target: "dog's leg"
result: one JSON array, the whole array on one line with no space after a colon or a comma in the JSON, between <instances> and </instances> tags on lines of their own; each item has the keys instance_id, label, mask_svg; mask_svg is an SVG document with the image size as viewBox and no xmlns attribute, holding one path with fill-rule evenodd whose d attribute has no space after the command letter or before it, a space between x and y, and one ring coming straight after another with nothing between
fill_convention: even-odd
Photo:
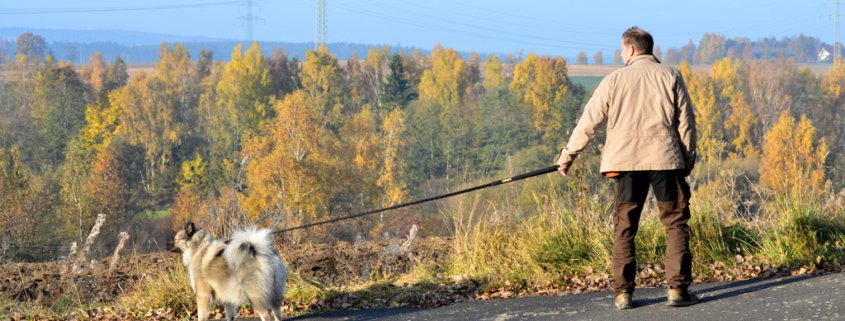
<instances>
[{"instance_id":1,"label":"dog's leg","mask_svg":"<svg viewBox=\"0 0 845 321\"><path fill-rule=\"evenodd\" d=\"M270 321L272 320L271 316L271 312L270 309L263 304L256 300L253 300L253 307L254 311L258 314L262 321Z\"/></svg>"},{"instance_id":2,"label":"dog's leg","mask_svg":"<svg viewBox=\"0 0 845 321\"><path fill-rule=\"evenodd\" d=\"M282 321L281 309L278 307L274 307L272 312L275 321Z\"/></svg>"},{"instance_id":3,"label":"dog's leg","mask_svg":"<svg viewBox=\"0 0 845 321\"><path fill-rule=\"evenodd\" d=\"M197 313L198 321L207 321L210 310L211 302L211 295L206 291L198 291L197 296L197 303L198 311Z\"/></svg>"},{"instance_id":4,"label":"dog's leg","mask_svg":"<svg viewBox=\"0 0 845 321\"><path fill-rule=\"evenodd\" d=\"M226 314L226 320L229 321L234 321L236 318L238 313L237 306L234 304L230 303L226 303L225 302L224 307Z\"/></svg>"}]
</instances>

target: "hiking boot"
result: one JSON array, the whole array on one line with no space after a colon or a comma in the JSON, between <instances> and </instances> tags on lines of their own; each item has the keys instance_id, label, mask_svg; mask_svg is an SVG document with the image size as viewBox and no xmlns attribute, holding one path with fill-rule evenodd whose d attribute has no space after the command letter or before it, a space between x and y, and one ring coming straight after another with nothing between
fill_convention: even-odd
<instances>
[{"instance_id":1,"label":"hiking boot","mask_svg":"<svg viewBox=\"0 0 845 321\"><path fill-rule=\"evenodd\" d=\"M615 296L615 307L620 310L628 309L632 308L632 301L631 294L627 293L622 293Z\"/></svg>"},{"instance_id":2,"label":"hiking boot","mask_svg":"<svg viewBox=\"0 0 845 321\"><path fill-rule=\"evenodd\" d=\"M667 289L667 305L673 307L683 307L693 305L698 303L698 299L687 291L683 290L675 289Z\"/></svg>"}]
</instances>

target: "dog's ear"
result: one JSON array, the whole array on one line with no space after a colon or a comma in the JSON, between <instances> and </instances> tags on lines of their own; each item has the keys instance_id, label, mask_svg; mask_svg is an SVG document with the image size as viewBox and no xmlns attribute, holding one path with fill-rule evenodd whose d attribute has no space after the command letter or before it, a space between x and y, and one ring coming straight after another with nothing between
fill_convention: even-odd
<instances>
[{"instance_id":1,"label":"dog's ear","mask_svg":"<svg viewBox=\"0 0 845 321\"><path fill-rule=\"evenodd\" d=\"M189 221L189 222L186 223L185 227L185 231L188 238L190 238L196 233L197 229L194 223Z\"/></svg>"}]
</instances>

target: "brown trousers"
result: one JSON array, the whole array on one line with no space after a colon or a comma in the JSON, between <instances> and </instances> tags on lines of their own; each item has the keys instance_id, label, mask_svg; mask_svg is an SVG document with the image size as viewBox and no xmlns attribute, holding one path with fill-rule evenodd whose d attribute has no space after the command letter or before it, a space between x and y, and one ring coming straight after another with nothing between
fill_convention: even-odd
<instances>
[{"instance_id":1,"label":"brown trousers","mask_svg":"<svg viewBox=\"0 0 845 321\"><path fill-rule=\"evenodd\" d=\"M656 198L661 222L665 227L667 242L665 257L665 270L668 287L686 291L692 280L692 257L689 246L690 231L687 223L690 217L689 203L690 189L681 171L635 171L633 172L622 172L615 179L615 200L613 218L614 233L612 267L614 281L613 288L616 295L624 292L633 293L637 271L635 248L635 238L638 228L640 217L650 185Z\"/></svg>"}]
</instances>

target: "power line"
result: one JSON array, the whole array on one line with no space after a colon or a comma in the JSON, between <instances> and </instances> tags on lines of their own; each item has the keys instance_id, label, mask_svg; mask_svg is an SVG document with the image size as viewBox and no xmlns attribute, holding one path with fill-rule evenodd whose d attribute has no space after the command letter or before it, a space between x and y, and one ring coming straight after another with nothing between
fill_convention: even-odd
<instances>
[{"instance_id":1,"label":"power line","mask_svg":"<svg viewBox=\"0 0 845 321\"><path fill-rule=\"evenodd\" d=\"M596 49L596 47L609 48L607 45L589 44L573 42L575 46L562 44L568 42L559 40L546 38L542 38L542 41L534 41L526 39L526 35L507 32L503 36L498 33L484 33L471 31L466 28L453 28L443 24L433 24L416 20L410 17L398 17L390 14L386 14L355 7L347 6L339 2L335 2L335 7L348 11L381 19L416 27L429 31L433 29L437 29L453 33L466 35L500 41L535 46L540 46L549 48L582 50L587 49ZM470 28L474 30L479 28Z\"/></svg>"},{"instance_id":2,"label":"power line","mask_svg":"<svg viewBox=\"0 0 845 321\"><path fill-rule=\"evenodd\" d=\"M534 39L542 41L547 41L553 43L561 43L597 47L608 47L607 45L563 40L555 38L544 37L532 34L519 33L507 30L494 28L480 25L472 24L462 21L452 20L444 18L440 16L415 12L409 12L416 16L425 16L429 19L451 24L466 28L470 28L487 32L492 32L498 34L503 34L521 38L525 38ZM407 9L389 5L383 3L379 6L401 12L408 12Z\"/></svg>"},{"instance_id":3,"label":"power line","mask_svg":"<svg viewBox=\"0 0 845 321\"><path fill-rule=\"evenodd\" d=\"M150 11L209 7L238 4L245 2L241 0L239 1L223 1L203 3L145 6L121 7L88 7L66 8L0 8L0 15L28 15L51 14L89 13L114 12L139 11Z\"/></svg>"},{"instance_id":4,"label":"power line","mask_svg":"<svg viewBox=\"0 0 845 321\"><path fill-rule=\"evenodd\" d=\"M427 11L442 12L460 16L462 18L471 18L482 22L492 23L497 25L520 26L532 29L552 31L571 32L575 32L579 34L605 36L619 34L618 30L611 30L597 26L580 25L567 23L558 20L556 21L544 19L540 17L532 17L510 13L506 13L483 7L475 6L460 2L455 3L471 9L471 11L466 10L462 11L451 10L444 7L436 7L426 6L415 2L404 0L392 0L393 3L397 2L423 9ZM476 11L484 11L494 14L490 16L481 16L470 14ZM504 17L507 20L490 19L496 15ZM522 18L523 20L515 20L515 17ZM535 24L538 22L546 24ZM528 20L530 23L523 21Z\"/></svg>"}]
</instances>

